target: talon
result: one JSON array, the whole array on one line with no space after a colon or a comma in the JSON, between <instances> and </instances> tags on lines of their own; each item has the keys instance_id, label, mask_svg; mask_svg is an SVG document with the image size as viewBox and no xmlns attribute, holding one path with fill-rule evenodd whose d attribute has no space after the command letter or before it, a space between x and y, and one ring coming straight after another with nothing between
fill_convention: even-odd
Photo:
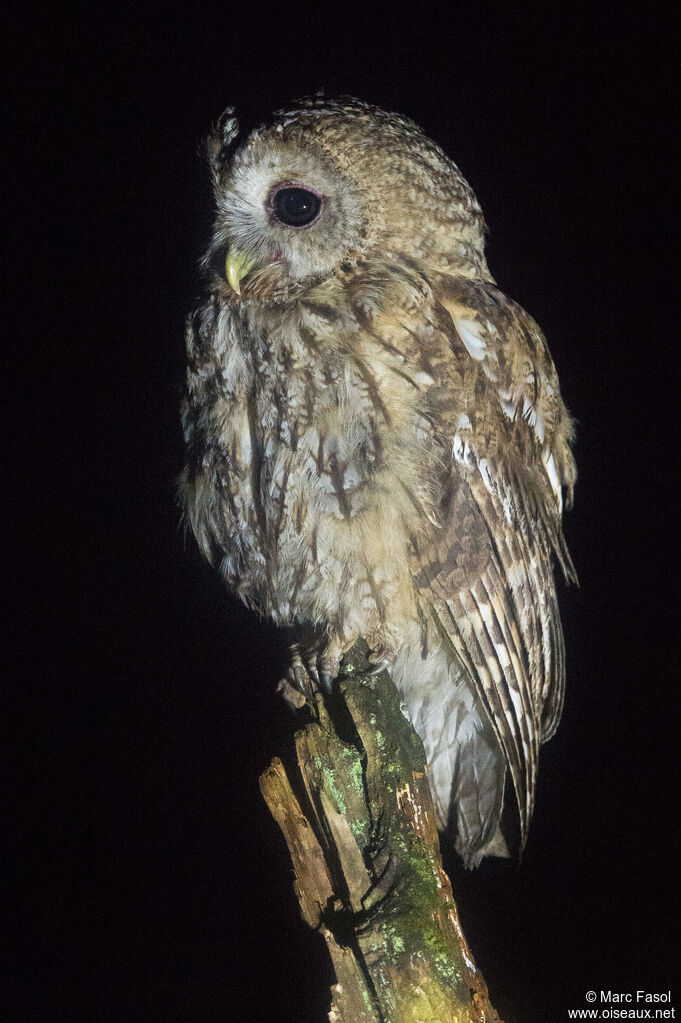
<instances>
[{"instance_id":1,"label":"talon","mask_svg":"<svg viewBox=\"0 0 681 1023\"><path fill-rule=\"evenodd\" d=\"M325 669L321 669L320 674L321 683L324 689L327 694L331 693L334 679L332 673Z\"/></svg>"},{"instance_id":2,"label":"talon","mask_svg":"<svg viewBox=\"0 0 681 1023\"><path fill-rule=\"evenodd\" d=\"M340 668L339 662L333 659L323 657L319 663L319 672L321 680L326 692L330 693L332 689L333 683L337 676Z\"/></svg>"},{"instance_id":3,"label":"talon","mask_svg":"<svg viewBox=\"0 0 681 1023\"><path fill-rule=\"evenodd\" d=\"M376 676L380 674L385 670L389 668L392 662L390 658L382 657L379 661L375 663L373 667L366 672L370 676ZM371 658L369 658L370 662Z\"/></svg>"},{"instance_id":4,"label":"talon","mask_svg":"<svg viewBox=\"0 0 681 1023\"><path fill-rule=\"evenodd\" d=\"M304 666L298 645L293 645L290 650L291 656L291 667L293 671L300 670L304 672Z\"/></svg>"},{"instance_id":5,"label":"talon","mask_svg":"<svg viewBox=\"0 0 681 1023\"><path fill-rule=\"evenodd\" d=\"M277 691L291 708L296 711L302 709L307 702L306 698L299 688L293 687L288 679L284 678L279 681L277 687Z\"/></svg>"},{"instance_id":6,"label":"talon","mask_svg":"<svg viewBox=\"0 0 681 1023\"><path fill-rule=\"evenodd\" d=\"M304 696L308 693L309 687L309 680L308 673L298 650L295 647L292 651L292 658L289 672L295 685Z\"/></svg>"},{"instance_id":7,"label":"talon","mask_svg":"<svg viewBox=\"0 0 681 1023\"><path fill-rule=\"evenodd\" d=\"M290 648L291 662L286 677L279 685L279 689L288 703L298 710L309 701L313 701L315 675L307 669L302 657L300 649L298 644L293 644Z\"/></svg>"},{"instance_id":8,"label":"talon","mask_svg":"<svg viewBox=\"0 0 681 1023\"><path fill-rule=\"evenodd\" d=\"M324 645L322 639L313 637L307 641L292 644L290 648L291 660L287 675L289 687L300 691L305 699L312 705L315 703L315 696L321 690L329 694L332 690L334 680L337 678L340 666L337 658L324 652ZM287 695L288 690L281 684L279 689L290 704L292 702ZM301 707L300 701L296 699L293 704Z\"/></svg>"},{"instance_id":9,"label":"talon","mask_svg":"<svg viewBox=\"0 0 681 1023\"><path fill-rule=\"evenodd\" d=\"M317 685L318 687L320 684L320 672L318 668L317 656L313 655L308 659L307 668L308 674ZM321 673L323 675L323 669ZM322 682L324 681L322 677Z\"/></svg>"},{"instance_id":10,"label":"talon","mask_svg":"<svg viewBox=\"0 0 681 1023\"><path fill-rule=\"evenodd\" d=\"M307 687L307 674L302 662L300 663L292 664L291 669L295 683L302 692Z\"/></svg>"}]
</instances>

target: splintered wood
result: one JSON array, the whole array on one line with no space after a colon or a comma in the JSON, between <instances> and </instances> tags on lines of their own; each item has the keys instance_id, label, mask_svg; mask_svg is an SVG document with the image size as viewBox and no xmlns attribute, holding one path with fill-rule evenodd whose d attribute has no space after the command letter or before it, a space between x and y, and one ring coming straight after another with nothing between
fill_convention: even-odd
<instances>
[{"instance_id":1,"label":"splintered wood","mask_svg":"<svg viewBox=\"0 0 681 1023\"><path fill-rule=\"evenodd\" d=\"M313 695L312 719L295 737L296 762L288 768L276 757L260 779L262 793L286 840L295 874L295 888L305 923L324 934L337 978L331 990L330 1023L500 1023L462 931L448 878L443 869L422 743L400 709L399 696L387 672L372 677L362 641L344 658L339 679L339 696Z\"/></svg>"}]
</instances>

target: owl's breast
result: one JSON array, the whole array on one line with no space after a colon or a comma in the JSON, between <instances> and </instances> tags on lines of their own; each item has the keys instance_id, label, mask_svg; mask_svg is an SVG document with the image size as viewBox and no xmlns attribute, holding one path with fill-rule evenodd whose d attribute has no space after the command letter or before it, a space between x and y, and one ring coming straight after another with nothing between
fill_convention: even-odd
<instances>
[{"instance_id":1,"label":"owl's breast","mask_svg":"<svg viewBox=\"0 0 681 1023\"><path fill-rule=\"evenodd\" d=\"M239 373L242 386L226 388L203 415L213 442L204 444L202 469L193 489L203 510L204 532L230 586L249 602L282 623L324 617L325 609L346 587L349 602L354 601L368 574L375 589L375 579L384 576L389 587L386 561L406 566L408 541L432 496L431 484L441 452L435 450L427 416L418 397L423 391L406 376L400 359L398 373L385 360L385 354L338 347L325 350L304 332L281 330L251 335L247 356L251 371ZM367 561L375 562L375 569L367 571ZM233 352L225 357L236 364Z\"/></svg>"},{"instance_id":2,"label":"owl's breast","mask_svg":"<svg viewBox=\"0 0 681 1023\"><path fill-rule=\"evenodd\" d=\"M311 536L325 517L347 522L362 514L371 504L386 464L385 442L380 412L361 390L361 382L349 368L311 359L291 361L277 373L257 373L248 409L248 439L240 448L249 451L249 474L254 500L260 500L267 525L268 550L279 550L290 534Z\"/></svg>"}]
</instances>

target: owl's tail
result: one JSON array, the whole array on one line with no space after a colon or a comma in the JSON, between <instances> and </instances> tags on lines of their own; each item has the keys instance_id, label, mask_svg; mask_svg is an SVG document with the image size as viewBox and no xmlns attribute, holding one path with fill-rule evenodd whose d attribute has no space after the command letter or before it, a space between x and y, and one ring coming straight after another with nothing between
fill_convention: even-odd
<instances>
[{"instance_id":1,"label":"owl's tail","mask_svg":"<svg viewBox=\"0 0 681 1023\"><path fill-rule=\"evenodd\" d=\"M452 779L450 810L448 829L456 833L455 848L469 869L476 868L485 856L509 857L510 853L500 825L502 811L506 771L505 759L494 737L480 733L458 750L458 762Z\"/></svg>"},{"instance_id":2,"label":"owl's tail","mask_svg":"<svg viewBox=\"0 0 681 1023\"><path fill-rule=\"evenodd\" d=\"M455 848L468 868L477 867L485 855L508 857L509 851L499 825L503 807L506 761L490 723L480 712L477 699L465 669L441 648L431 649L425 659L414 656L412 647L409 654L398 655L393 668L393 676L404 700L410 719L423 741L427 759L430 785L439 829L453 836Z\"/></svg>"}]
</instances>

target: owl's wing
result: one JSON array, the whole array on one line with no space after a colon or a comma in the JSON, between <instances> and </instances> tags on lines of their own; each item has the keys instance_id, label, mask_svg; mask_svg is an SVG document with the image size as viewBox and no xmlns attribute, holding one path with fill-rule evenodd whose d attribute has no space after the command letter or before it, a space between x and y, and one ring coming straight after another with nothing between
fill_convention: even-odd
<instances>
[{"instance_id":1,"label":"owl's wing","mask_svg":"<svg viewBox=\"0 0 681 1023\"><path fill-rule=\"evenodd\" d=\"M436 307L439 329L447 333L458 373L453 385L459 391L453 421L445 425L452 442L452 462L439 513L440 528L433 542L416 546L413 569L415 584L444 641L452 644L475 685L508 763L518 802L523 845L532 814L539 745L553 734L561 715L564 686L564 649L551 566L555 556L568 580L576 578L562 532L563 487L570 501L576 473L570 449L572 424L560 397L556 373L539 328L525 312L489 283L462 281L442 284Z\"/></svg>"}]
</instances>

